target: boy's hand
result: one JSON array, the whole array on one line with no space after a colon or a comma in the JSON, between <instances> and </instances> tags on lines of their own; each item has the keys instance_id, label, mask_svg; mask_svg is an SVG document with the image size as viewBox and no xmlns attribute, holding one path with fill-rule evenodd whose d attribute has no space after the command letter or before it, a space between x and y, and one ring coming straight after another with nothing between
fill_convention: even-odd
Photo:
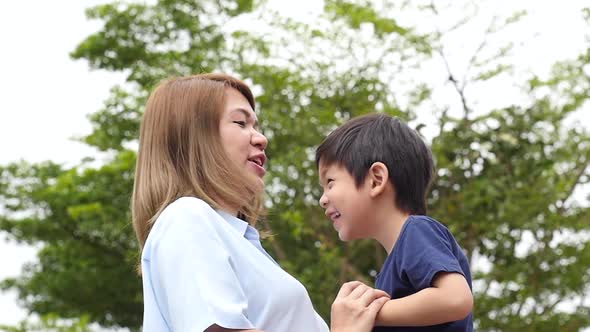
<instances>
[{"instance_id":1,"label":"boy's hand","mask_svg":"<svg viewBox=\"0 0 590 332\"><path fill-rule=\"evenodd\" d=\"M390 298L386 292L369 287L358 281L344 283L331 307L331 332L367 332L371 331L374 325L375 317L381 308Z\"/></svg>"}]
</instances>

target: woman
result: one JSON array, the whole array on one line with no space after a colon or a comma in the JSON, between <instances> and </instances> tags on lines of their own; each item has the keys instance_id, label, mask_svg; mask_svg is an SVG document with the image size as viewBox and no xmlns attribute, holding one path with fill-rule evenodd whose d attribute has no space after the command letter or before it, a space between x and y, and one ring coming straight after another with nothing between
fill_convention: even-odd
<instances>
[{"instance_id":1,"label":"woman","mask_svg":"<svg viewBox=\"0 0 590 332\"><path fill-rule=\"evenodd\" d=\"M262 211L267 139L259 132L254 100L250 89L242 82L224 74L203 74L164 81L155 89L148 100L141 128L132 204L133 224L142 252L141 259L144 299L144 331L328 331L326 324L315 311L303 285L283 270L262 248L257 231L253 228ZM384 302L386 294L356 282L343 285L332 307L332 331L369 331L378 310Z\"/></svg>"}]
</instances>

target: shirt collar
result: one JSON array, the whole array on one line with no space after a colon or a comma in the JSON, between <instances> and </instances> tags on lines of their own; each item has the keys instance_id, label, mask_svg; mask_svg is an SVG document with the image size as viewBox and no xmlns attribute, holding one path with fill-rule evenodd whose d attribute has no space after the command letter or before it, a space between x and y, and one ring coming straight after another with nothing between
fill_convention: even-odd
<instances>
[{"instance_id":1,"label":"shirt collar","mask_svg":"<svg viewBox=\"0 0 590 332\"><path fill-rule=\"evenodd\" d=\"M225 211L221 210L216 210L218 213L220 215L237 231L243 236L245 236L247 230L249 225L248 223L236 217Z\"/></svg>"}]
</instances>

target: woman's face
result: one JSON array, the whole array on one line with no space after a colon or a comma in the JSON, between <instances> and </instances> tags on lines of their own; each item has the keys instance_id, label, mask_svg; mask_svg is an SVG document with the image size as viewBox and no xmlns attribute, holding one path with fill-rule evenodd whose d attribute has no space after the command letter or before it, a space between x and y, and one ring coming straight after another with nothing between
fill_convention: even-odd
<instances>
[{"instance_id":1,"label":"woman's face","mask_svg":"<svg viewBox=\"0 0 590 332\"><path fill-rule=\"evenodd\" d=\"M225 107L222 114L220 124L220 133L223 146L230 159L240 167L244 167L247 171L251 172L262 179L266 172L264 167L266 160L265 149L268 142L265 136L259 132L257 116L245 97L238 90L231 88L226 88L225 93Z\"/></svg>"}]
</instances>

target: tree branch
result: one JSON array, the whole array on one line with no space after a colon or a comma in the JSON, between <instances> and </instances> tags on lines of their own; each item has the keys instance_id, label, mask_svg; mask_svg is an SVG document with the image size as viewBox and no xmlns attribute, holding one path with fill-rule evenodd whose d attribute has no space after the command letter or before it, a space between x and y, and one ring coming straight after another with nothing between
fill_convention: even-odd
<instances>
[{"instance_id":1,"label":"tree branch","mask_svg":"<svg viewBox=\"0 0 590 332\"><path fill-rule=\"evenodd\" d=\"M448 74L448 79L453 85L457 93L459 94L463 108L465 121L467 120L471 110L468 105L464 92L465 88L465 82L461 85L454 75L446 56L445 55L442 46L440 46L435 49L442 59ZM429 7L436 16L439 16L439 12L436 7L433 0ZM436 32L439 36L442 35L440 29L436 28Z\"/></svg>"},{"instance_id":2,"label":"tree branch","mask_svg":"<svg viewBox=\"0 0 590 332\"><path fill-rule=\"evenodd\" d=\"M269 223L265 221L260 223L262 226L264 233L265 233L270 236L268 243L269 243L273 250L276 256L276 257L279 261L286 260L287 256L285 252L279 244L272 236L274 234L271 227Z\"/></svg>"},{"instance_id":3,"label":"tree branch","mask_svg":"<svg viewBox=\"0 0 590 332\"><path fill-rule=\"evenodd\" d=\"M576 188L578 183L580 182L579 180L585 175L586 171L590 165L590 160L586 160L588 161L582 162L574 169L577 170L577 171L574 177L575 181L574 180L572 184L568 189L568 190L564 195L562 199L564 202L570 198L573 194ZM563 203L559 208L558 210L560 214L564 213L565 211L565 206Z\"/></svg>"}]
</instances>

